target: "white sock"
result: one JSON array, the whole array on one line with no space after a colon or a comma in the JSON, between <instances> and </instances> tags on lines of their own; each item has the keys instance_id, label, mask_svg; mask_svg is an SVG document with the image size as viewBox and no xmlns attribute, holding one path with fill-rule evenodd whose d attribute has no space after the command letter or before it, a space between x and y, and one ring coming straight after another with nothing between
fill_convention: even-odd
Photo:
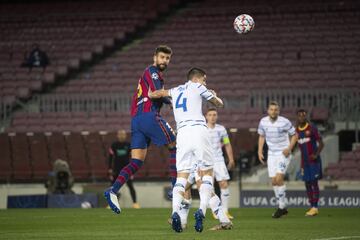
<instances>
[{"instance_id":1,"label":"white sock","mask_svg":"<svg viewBox=\"0 0 360 240\"><path fill-rule=\"evenodd\" d=\"M186 204L181 204L181 206L180 210L178 214L179 214L181 220L181 224L185 225L186 223L187 225L187 220L190 208L191 208L191 204L192 200L190 199L188 199Z\"/></svg>"},{"instance_id":2,"label":"white sock","mask_svg":"<svg viewBox=\"0 0 360 240\"><path fill-rule=\"evenodd\" d=\"M215 193L214 196L211 197L209 201L209 205L212 211L218 218L221 224L222 223L229 223L230 221L228 217L226 215L223 207L222 206L221 202L219 198Z\"/></svg>"},{"instance_id":3,"label":"white sock","mask_svg":"<svg viewBox=\"0 0 360 240\"><path fill-rule=\"evenodd\" d=\"M286 208L286 185L282 185L284 186L278 186L278 190L279 202L279 208L282 209Z\"/></svg>"},{"instance_id":4,"label":"white sock","mask_svg":"<svg viewBox=\"0 0 360 240\"><path fill-rule=\"evenodd\" d=\"M226 212L228 212L228 203L230 195L229 188L224 188L226 189L220 189L221 193L221 201L223 209Z\"/></svg>"},{"instance_id":5,"label":"white sock","mask_svg":"<svg viewBox=\"0 0 360 240\"><path fill-rule=\"evenodd\" d=\"M273 186L274 193L276 200L277 205L279 201L278 189L278 186Z\"/></svg>"},{"instance_id":6,"label":"white sock","mask_svg":"<svg viewBox=\"0 0 360 240\"><path fill-rule=\"evenodd\" d=\"M199 192L200 198L200 207L199 207L202 211L205 217L207 207L210 199L212 195L214 189L213 188L213 177L211 176L206 175L202 177L202 182L200 186Z\"/></svg>"},{"instance_id":7,"label":"white sock","mask_svg":"<svg viewBox=\"0 0 360 240\"><path fill-rule=\"evenodd\" d=\"M177 212L178 214L181 206L181 203L183 199L183 195L185 191L185 187L187 182L187 179L183 178L177 178L176 183L174 186L173 191L172 209L172 213Z\"/></svg>"}]
</instances>

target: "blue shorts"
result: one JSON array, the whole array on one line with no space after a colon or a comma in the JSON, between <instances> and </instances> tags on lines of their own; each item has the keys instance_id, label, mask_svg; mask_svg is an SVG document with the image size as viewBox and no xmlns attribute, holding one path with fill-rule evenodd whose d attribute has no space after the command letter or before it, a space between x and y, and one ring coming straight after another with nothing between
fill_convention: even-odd
<instances>
[{"instance_id":1,"label":"blue shorts","mask_svg":"<svg viewBox=\"0 0 360 240\"><path fill-rule=\"evenodd\" d=\"M313 181L318 180L322 178L322 168L321 159L319 158L318 157L317 161L309 164L305 164L303 169L303 173L302 175L303 181Z\"/></svg>"},{"instance_id":2,"label":"blue shorts","mask_svg":"<svg viewBox=\"0 0 360 240\"><path fill-rule=\"evenodd\" d=\"M144 149L148 147L151 142L159 146L167 145L175 141L176 137L174 132L170 126L158 113L152 112L144 113L139 115L132 118L131 123L131 149Z\"/></svg>"}]
</instances>

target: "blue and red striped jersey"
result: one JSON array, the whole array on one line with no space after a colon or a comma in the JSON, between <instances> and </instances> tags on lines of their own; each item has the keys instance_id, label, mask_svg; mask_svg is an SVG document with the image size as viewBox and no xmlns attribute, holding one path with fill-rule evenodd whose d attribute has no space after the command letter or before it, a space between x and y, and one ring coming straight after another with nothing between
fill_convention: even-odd
<instances>
[{"instance_id":1,"label":"blue and red striped jersey","mask_svg":"<svg viewBox=\"0 0 360 240\"><path fill-rule=\"evenodd\" d=\"M302 157L302 162L301 166L304 167L304 165L312 164L310 163L312 162L316 162L316 160L311 160L310 156L314 154L316 154L316 152L318 148L317 142L321 139L321 137L316 126L310 123L306 123L306 124L302 129L298 126L296 130L298 137L298 142Z\"/></svg>"},{"instance_id":2,"label":"blue and red striped jersey","mask_svg":"<svg viewBox=\"0 0 360 240\"><path fill-rule=\"evenodd\" d=\"M164 102L165 103L170 103L170 100L167 98L163 98L152 100L148 97L149 87L153 91L158 90L163 88L164 84L164 80L161 73L157 67L153 66L148 66L145 70L142 76L139 80L137 88L134 94L132 99L131 110L131 116L133 117L143 113L150 112L159 112Z\"/></svg>"}]
</instances>

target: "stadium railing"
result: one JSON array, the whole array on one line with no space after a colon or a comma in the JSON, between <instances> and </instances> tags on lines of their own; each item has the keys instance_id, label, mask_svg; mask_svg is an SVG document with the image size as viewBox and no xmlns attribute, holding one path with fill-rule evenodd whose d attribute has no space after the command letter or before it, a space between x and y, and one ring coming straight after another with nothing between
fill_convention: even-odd
<instances>
[{"instance_id":1,"label":"stadium railing","mask_svg":"<svg viewBox=\"0 0 360 240\"><path fill-rule=\"evenodd\" d=\"M360 92L355 89L310 89L302 90L286 89L276 90L273 89L269 90L254 90L250 92L249 102L251 107L262 107L264 110L270 101L274 100L279 102L280 106L288 108L305 108L310 109L316 107L321 107L329 110L333 119L342 121L347 120L359 120L360 116Z\"/></svg>"}]
</instances>

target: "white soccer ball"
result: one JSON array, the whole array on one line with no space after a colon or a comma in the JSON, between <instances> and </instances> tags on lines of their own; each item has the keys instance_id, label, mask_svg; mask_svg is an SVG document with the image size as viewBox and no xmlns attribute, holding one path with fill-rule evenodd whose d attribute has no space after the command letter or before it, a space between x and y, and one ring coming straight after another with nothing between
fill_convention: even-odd
<instances>
[{"instance_id":1,"label":"white soccer ball","mask_svg":"<svg viewBox=\"0 0 360 240\"><path fill-rule=\"evenodd\" d=\"M85 201L81 203L81 208L86 209L88 209L92 207L90 202L86 201Z\"/></svg>"},{"instance_id":2,"label":"white soccer ball","mask_svg":"<svg viewBox=\"0 0 360 240\"><path fill-rule=\"evenodd\" d=\"M240 34L246 34L253 30L255 26L255 22L251 16L246 14L241 14L235 18L233 25L236 32Z\"/></svg>"}]
</instances>

